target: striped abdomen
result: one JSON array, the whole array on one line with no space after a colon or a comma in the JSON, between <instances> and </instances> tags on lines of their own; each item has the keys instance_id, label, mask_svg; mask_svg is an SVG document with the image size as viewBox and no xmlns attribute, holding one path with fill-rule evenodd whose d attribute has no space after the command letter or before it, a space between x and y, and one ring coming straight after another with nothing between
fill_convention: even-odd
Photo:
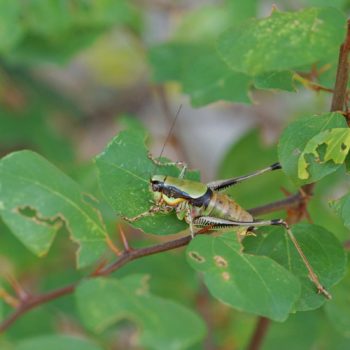
<instances>
[{"instance_id":1,"label":"striped abdomen","mask_svg":"<svg viewBox=\"0 0 350 350\"><path fill-rule=\"evenodd\" d=\"M227 220L242 221L252 221L253 219L252 215L250 214L240 206L232 199L226 195L217 192L213 192L211 199L206 210L205 211L205 215L218 218L222 218Z\"/></svg>"}]
</instances>

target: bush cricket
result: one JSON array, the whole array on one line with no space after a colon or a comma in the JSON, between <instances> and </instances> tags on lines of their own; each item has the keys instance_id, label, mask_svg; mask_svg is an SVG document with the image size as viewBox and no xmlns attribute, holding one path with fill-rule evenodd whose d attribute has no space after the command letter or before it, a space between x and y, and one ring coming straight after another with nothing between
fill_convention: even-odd
<instances>
[{"instance_id":1,"label":"bush cricket","mask_svg":"<svg viewBox=\"0 0 350 350\"><path fill-rule=\"evenodd\" d=\"M208 230L220 230L232 228L243 227L247 228L247 232L251 231L256 227L276 225L284 227L286 231L307 269L311 280L317 288L319 294L323 294L326 298L331 299L331 295L321 283L305 255L286 221L282 219L264 220L254 219L251 214L239 205L231 198L227 195L220 192L225 189L240 183L251 178L270 171L281 169L281 165L277 163L265 168L243 176L216 181L205 184L200 182L184 179L187 166L183 162L171 163L161 163L156 160L152 160L159 165L172 165L183 166L178 178L164 175L155 175L151 177L150 183L150 187L153 194L155 204L147 211L131 218L123 218L129 222L134 222L144 217L153 215L157 213L168 213L174 210L179 220L185 220L189 227L192 238L195 236L195 228L208 228Z\"/></svg>"}]
</instances>

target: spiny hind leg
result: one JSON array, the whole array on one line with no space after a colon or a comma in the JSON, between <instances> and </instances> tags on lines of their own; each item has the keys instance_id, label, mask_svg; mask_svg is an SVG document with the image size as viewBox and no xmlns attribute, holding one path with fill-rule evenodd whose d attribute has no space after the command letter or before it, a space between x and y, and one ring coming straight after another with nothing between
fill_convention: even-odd
<instances>
[{"instance_id":1,"label":"spiny hind leg","mask_svg":"<svg viewBox=\"0 0 350 350\"><path fill-rule=\"evenodd\" d=\"M275 163L270 166L262 169L261 169L249 174L241 176L228 179L221 180L217 180L209 183L207 185L211 190L218 191L223 190L229 187L237 184L252 178L263 174L267 172L277 170L282 168L280 164L281 163Z\"/></svg>"},{"instance_id":2,"label":"spiny hind leg","mask_svg":"<svg viewBox=\"0 0 350 350\"><path fill-rule=\"evenodd\" d=\"M286 221L282 219L266 220L255 220L248 222L236 221L206 216L201 217L197 218L192 222L196 226L203 227L210 226L214 229L222 229L232 227L239 227L241 226L251 228L249 227L270 226L281 226L285 228L288 235L295 247L297 251L309 273L309 277L316 287L319 293L324 295L326 298L331 299L331 295L320 282L317 276L306 257L301 248L297 240Z\"/></svg>"}]
</instances>

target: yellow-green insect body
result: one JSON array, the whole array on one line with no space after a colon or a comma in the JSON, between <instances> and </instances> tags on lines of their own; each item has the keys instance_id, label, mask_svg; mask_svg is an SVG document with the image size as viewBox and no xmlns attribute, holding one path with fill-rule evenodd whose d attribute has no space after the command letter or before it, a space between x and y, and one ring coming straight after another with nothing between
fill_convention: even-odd
<instances>
[{"instance_id":1,"label":"yellow-green insect body","mask_svg":"<svg viewBox=\"0 0 350 350\"><path fill-rule=\"evenodd\" d=\"M212 190L209 186L199 182L167 176L160 175L156 175L151 178L151 188L153 192L156 205L168 208L168 210L175 209L177 217L181 220L185 220L190 226L191 234L193 234L193 226L208 226L208 224L199 218L208 217L235 221L250 222L254 219L249 213L240 206L232 199L226 195ZM219 228L220 224L218 221L212 223L212 227Z\"/></svg>"}]
</instances>

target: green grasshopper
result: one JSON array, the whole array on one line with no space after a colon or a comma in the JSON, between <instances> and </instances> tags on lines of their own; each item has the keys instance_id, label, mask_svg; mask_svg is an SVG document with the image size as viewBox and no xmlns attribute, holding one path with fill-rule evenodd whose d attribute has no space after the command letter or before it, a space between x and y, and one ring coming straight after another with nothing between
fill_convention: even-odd
<instances>
[{"instance_id":1,"label":"green grasshopper","mask_svg":"<svg viewBox=\"0 0 350 350\"><path fill-rule=\"evenodd\" d=\"M151 177L150 184L153 193L155 205L145 212L131 218L123 218L129 222L134 222L144 217L154 215L157 213L168 213L174 210L179 220L185 220L189 227L192 239L195 235L194 227L205 228L209 230L220 230L239 227L247 227L247 232L254 230L255 227L276 225L284 227L305 265L309 273L309 277L316 287L319 293L323 294L326 298L331 299L331 295L320 282L317 276L300 247L287 222L282 219L264 220L258 220L253 218L251 214L239 205L230 197L220 192L222 190L269 171L281 169L281 165L277 163L265 168L244 176L211 182L207 184L195 181L184 179L187 166L181 162L164 164L157 161L153 160L156 164L165 165L182 165L183 167L178 178L164 175L155 175Z\"/></svg>"}]
</instances>

